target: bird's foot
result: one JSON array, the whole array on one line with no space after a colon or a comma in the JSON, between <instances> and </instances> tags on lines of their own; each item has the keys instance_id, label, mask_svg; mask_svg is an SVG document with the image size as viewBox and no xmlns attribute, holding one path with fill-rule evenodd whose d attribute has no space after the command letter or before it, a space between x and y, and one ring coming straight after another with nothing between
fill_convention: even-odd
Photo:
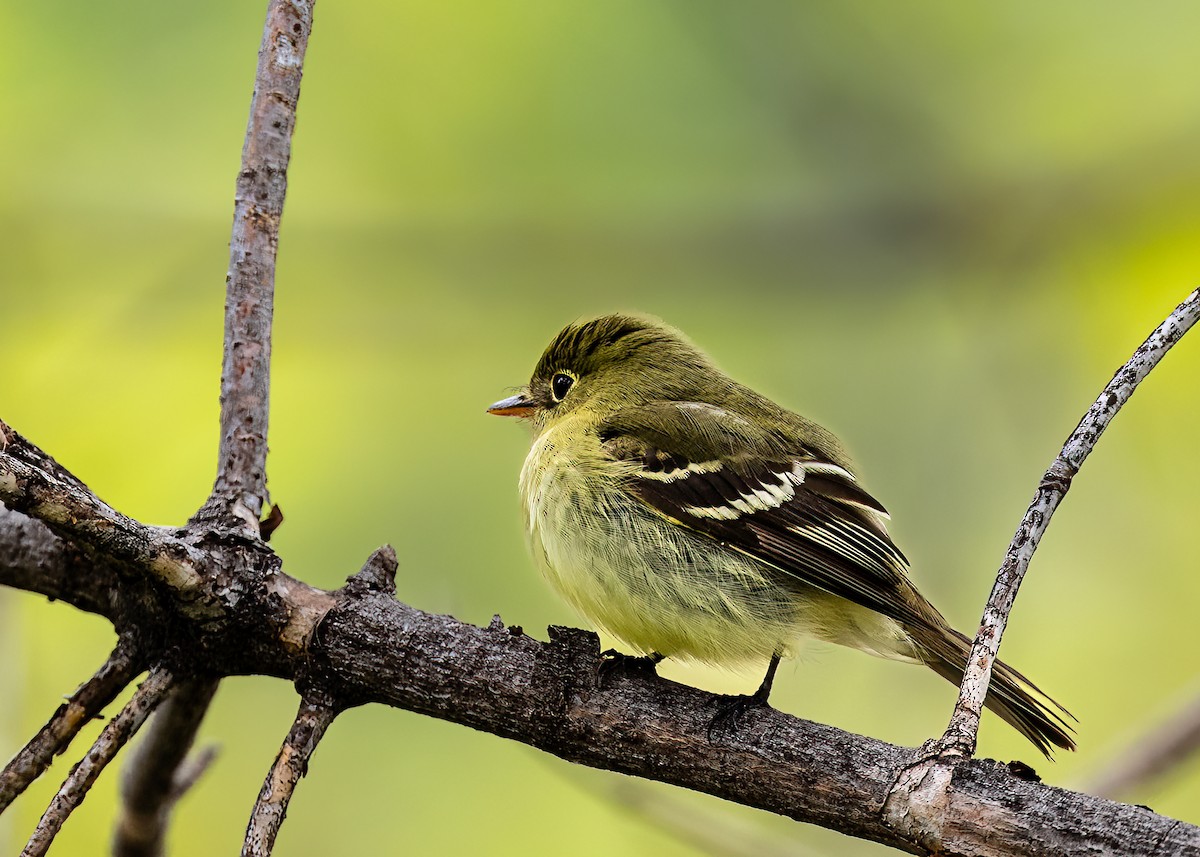
<instances>
[{"instance_id":1,"label":"bird's foot","mask_svg":"<svg viewBox=\"0 0 1200 857\"><path fill-rule=\"evenodd\" d=\"M717 710L710 722L707 731L709 740L712 741L715 733L724 730L735 730L748 712L770 708L768 700L769 694L769 687L766 693L761 688L753 694L728 696L718 704Z\"/></svg>"},{"instance_id":2,"label":"bird's foot","mask_svg":"<svg viewBox=\"0 0 1200 857\"><path fill-rule=\"evenodd\" d=\"M656 675L656 665L666 657L656 652L646 656L637 656L625 654L614 649L609 649L602 653L597 669L597 687L602 688L611 679L619 675Z\"/></svg>"}]
</instances>

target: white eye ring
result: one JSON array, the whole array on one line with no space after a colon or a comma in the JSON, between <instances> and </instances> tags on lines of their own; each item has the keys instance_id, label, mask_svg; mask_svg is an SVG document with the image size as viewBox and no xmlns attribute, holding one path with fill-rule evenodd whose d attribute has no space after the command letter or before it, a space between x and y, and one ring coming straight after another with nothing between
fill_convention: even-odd
<instances>
[{"instance_id":1,"label":"white eye ring","mask_svg":"<svg viewBox=\"0 0 1200 857\"><path fill-rule=\"evenodd\" d=\"M561 402L569 392L577 380L573 373L562 371L556 373L551 377L550 388L551 395L555 402Z\"/></svg>"}]
</instances>

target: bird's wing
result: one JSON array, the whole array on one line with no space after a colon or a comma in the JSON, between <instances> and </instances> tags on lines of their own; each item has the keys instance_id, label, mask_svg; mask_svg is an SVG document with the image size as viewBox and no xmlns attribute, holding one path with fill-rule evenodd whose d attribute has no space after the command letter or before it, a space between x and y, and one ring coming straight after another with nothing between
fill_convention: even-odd
<instances>
[{"instance_id":1,"label":"bird's wing","mask_svg":"<svg viewBox=\"0 0 1200 857\"><path fill-rule=\"evenodd\" d=\"M610 457L636 466L626 479L627 489L668 521L701 534L763 562L787 575L905 623L923 623L924 619L911 603L906 559L890 539L882 521L888 516L882 505L861 488L847 469L802 441L764 432L746 419L711 405L686 402L662 402L619 411L599 426L602 446ZM667 433L665 427L683 424L687 431Z\"/></svg>"}]
</instances>

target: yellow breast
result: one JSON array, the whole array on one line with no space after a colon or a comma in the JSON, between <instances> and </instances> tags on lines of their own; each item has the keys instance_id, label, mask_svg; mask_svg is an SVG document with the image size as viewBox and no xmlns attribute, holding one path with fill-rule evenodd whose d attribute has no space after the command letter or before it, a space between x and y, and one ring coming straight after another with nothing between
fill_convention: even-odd
<instances>
[{"instance_id":1,"label":"yellow breast","mask_svg":"<svg viewBox=\"0 0 1200 857\"><path fill-rule=\"evenodd\" d=\"M615 462L605 456L596 433L577 422L564 421L536 438L521 472L520 487L531 550L547 581L584 617L640 651L717 663L765 660L804 630L802 596L775 583L760 563L662 519L622 486L635 464Z\"/></svg>"}]
</instances>

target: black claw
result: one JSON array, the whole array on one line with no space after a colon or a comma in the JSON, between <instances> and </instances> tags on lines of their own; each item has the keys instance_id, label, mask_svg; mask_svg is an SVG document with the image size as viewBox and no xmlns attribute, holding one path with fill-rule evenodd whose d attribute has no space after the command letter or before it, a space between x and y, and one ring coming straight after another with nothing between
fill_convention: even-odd
<instances>
[{"instance_id":1,"label":"black claw","mask_svg":"<svg viewBox=\"0 0 1200 857\"><path fill-rule=\"evenodd\" d=\"M747 713L761 709L770 708L768 701L768 693L763 693L761 689L753 694L728 696L719 705L717 710L709 724L707 731L708 739L712 741L715 733L727 730L731 731L737 728Z\"/></svg>"},{"instance_id":2,"label":"black claw","mask_svg":"<svg viewBox=\"0 0 1200 857\"><path fill-rule=\"evenodd\" d=\"M601 660L597 668L597 687L602 689L609 679L621 675L657 675L655 666L665 658L662 654L654 653L647 656L637 656L625 654L611 648L601 654Z\"/></svg>"},{"instance_id":3,"label":"black claw","mask_svg":"<svg viewBox=\"0 0 1200 857\"><path fill-rule=\"evenodd\" d=\"M714 732L726 729L732 730L736 728L745 714L750 711L770 707L768 702L774 678L781 656L778 652L771 657L765 676L758 689L752 695L739 695L727 697L719 706L707 729L708 738L712 742Z\"/></svg>"}]
</instances>

